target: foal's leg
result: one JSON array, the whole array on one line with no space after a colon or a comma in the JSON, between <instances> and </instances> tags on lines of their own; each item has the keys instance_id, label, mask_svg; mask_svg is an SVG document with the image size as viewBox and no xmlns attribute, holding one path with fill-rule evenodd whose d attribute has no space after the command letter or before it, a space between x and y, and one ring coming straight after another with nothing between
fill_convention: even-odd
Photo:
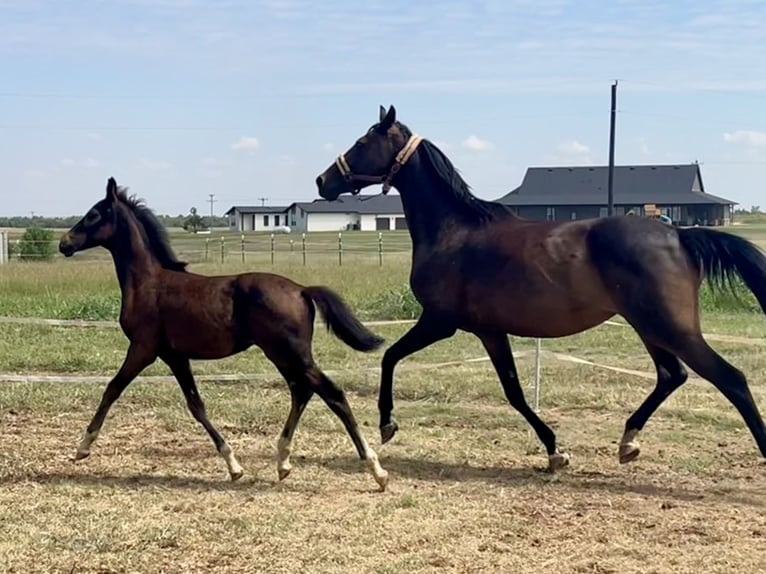
<instances>
[{"instance_id":1,"label":"foal's leg","mask_svg":"<svg viewBox=\"0 0 766 574\"><path fill-rule=\"evenodd\" d=\"M403 359L437 342L453 336L457 330L452 324L441 319L437 316L424 311L416 324L405 334L385 351L381 365L381 385L379 391L378 405L380 416L380 429L382 445L386 443L396 434L398 427L396 420L391 416L393 408L393 378L395 365Z\"/></svg>"},{"instance_id":2,"label":"foal's leg","mask_svg":"<svg viewBox=\"0 0 766 574\"><path fill-rule=\"evenodd\" d=\"M236 459L231 448L226 442L208 418L204 403L199 393L187 358L173 355L163 355L162 359L168 364L184 394L189 409L194 418L203 426L211 438L217 450L226 463L232 482L242 477L244 471Z\"/></svg>"},{"instance_id":3,"label":"foal's leg","mask_svg":"<svg viewBox=\"0 0 766 574\"><path fill-rule=\"evenodd\" d=\"M294 433L300 419L309 401L313 395L313 392L304 382L296 383L288 379L288 383L291 393L291 408L284 426L277 443L277 464L278 476L280 481L288 476L292 467L289 459L291 452L291 445Z\"/></svg>"},{"instance_id":4,"label":"foal's leg","mask_svg":"<svg viewBox=\"0 0 766 574\"><path fill-rule=\"evenodd\" d=\"M624 434L619 444L619 461L623 464L633 461L640 453L640 446L636 439L648 420L664 401L678 388L685 383L688 377L688 373L677 357L671 353L655 345L645 341L645 345L654 362L657 372L657 382L656 386L639 407L626 421Z\"/></svg>"},{"instance_id":5,"label":"foal's leg","mask_svg":"<svg viewBox=\"0 0 766 574\"><path fill-rule=\"evenodd\" d=\"M526 401L519 380L513 356L507 335L503 333L496 334L483 334L479 336L497 372L509 403L522 415L533 428L544 445L549 458L549 470L553 472L569 464L569 455L557 449L555 433L538 416L530 407Z\"/></svg>"},{"instance_id":6,"label":"foal's leg","mask_svg":"<svg viewBox=\"0 0 766 574\"><path fill-rule=\"evenodd\" d=\"M377 455L369 446L360 431L344 392L314 364L305 371L303 376L311 389L319 395L343 423L354 445L361 460L366 461L368 468L383 492L386 487L389 479L388 472L381 467Z\"/></svg>"},{"instance_id":7,"label":"foal's leg","mask_svg":"<svg viewBox=\"0 0 766 574\"><path fill-rule=\"evenodd\" d=\"M90 456L90 448L98 436L104 421L112 405L120 396L125 389L141 371L153 363L157 356L153 352L135 344L131 343L124 361L118 372L108 384L104 391L99 405L81 440L75 456L75 460L80 460Z\"/></svg>"}]
</instances>

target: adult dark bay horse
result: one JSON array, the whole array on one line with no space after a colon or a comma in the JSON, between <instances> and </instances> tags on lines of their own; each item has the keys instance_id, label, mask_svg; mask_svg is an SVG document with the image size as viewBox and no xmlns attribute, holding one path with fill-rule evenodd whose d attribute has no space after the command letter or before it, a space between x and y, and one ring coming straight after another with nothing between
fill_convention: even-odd
<instances>
[{"instance_id":1,"label":"adult dark bay horse","mask_svg":"<svg viewBox=\"0 0 766 574\"><path fill-rule=\"evenodd\" d=\"M244 474L230 447L209 420L190 368L190 359L218 359L236 354L254 345L259 346L285 379L291 391L292 405L277 445L279 480L290 473L290 446L294 431L304 410L314 393L320 396L344 424L361 459L365 461L381 489L385 489L389 477L361 434L343 391L324 374L314 362L311 349L316 306L324 317L329 329L345 343L357 350L369 353L384 342L359 322L337 294L323 286L304 287L284 277L268 273L250 273L209 277L188 272L172 251L164 227L146 206L131 197L110 177L107 186L106 197L94 205L79 222L63 235L59 249L66 256L96 246L102 246L111 252L122 294L120 324L130 343L123 365L105 389L99 406L81 441L75 459L87 457L111 406L140 372L159 358L169 366L184 394L191 414L204 427L227 465L232 481Z\"/></svg>"},{"instance_id":2,"label":"adult dark bay horse","mask_svg":"<svg viewBox=\"0 0 766 574\"><path fill-rule=\"evenodd\" d=\"M627 421L619 449L619 462L626 463L639 456L638 435L660 404L688 379L685 364L714 385L735 406L747 424L762 454L766 457L766 429L742 373L717 354L704 340L700 326L698 291L704 277L721 286L738 274L766 310L766 258L753 244L737 236L704 228L679 229L647 218L614 217L566 222L536 222L517 217L504 205L476 198L446 156L431 142L416 135L397 120L393 105L388 111L381 107L379 121L316 180L320 196L328 200L382 182L384 194L393 183L400 193L413 244L410 285L424 311L415 325L384 353L379 394L380 427L383 444L399 430L393 416L393 370L400 360L438 341L449 338L459 329L475 334L481 340L495 368L509 403L526 418L546 448L552 472L568 464L568 454L559 451L555 434L527 404L520 385L507 335L544 338L568 336L596 326L615 315L622 315L638 333L656 366L658 384Z\"/></svg>"}]
</instances>

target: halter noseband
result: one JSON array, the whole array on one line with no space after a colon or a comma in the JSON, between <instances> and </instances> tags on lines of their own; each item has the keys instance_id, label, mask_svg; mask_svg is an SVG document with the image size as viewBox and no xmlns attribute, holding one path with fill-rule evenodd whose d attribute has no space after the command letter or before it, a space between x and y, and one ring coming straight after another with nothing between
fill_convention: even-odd
<instances>
[{"instance_id":1,"label":"halter noseband","mask_svg":"<svg viewBox=\"0 0 766 574\"><path fill-rule=\"evenodd\" d=\"M374 183L383 183L382 194L387 194L391 187L393 178L416 151L418 145L422 139L419 135L413 134L396 156L388 174L375 176L359 174L353 173L343 153L336 158L335 163L344 179L353 186L354 182ZM360 190L354 187L353 195L358 194Z\"/></svg>"}]
</instances>

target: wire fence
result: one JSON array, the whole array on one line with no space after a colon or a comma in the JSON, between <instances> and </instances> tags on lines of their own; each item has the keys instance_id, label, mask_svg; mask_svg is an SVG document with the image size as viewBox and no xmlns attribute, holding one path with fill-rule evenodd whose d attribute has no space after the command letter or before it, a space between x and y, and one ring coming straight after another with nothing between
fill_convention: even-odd
<instances>
[{"instance_id":1,"label":"wire fence","mask_svg":"<svg viewBox=\"0 0 766 574\"><path fill-rule=\"evenodd\" d=\"M286 262L305 265L316 259L321 259L323 264L334 263L341 267L346 262L363 260L383 266L387 260L401 261L401 257L389 257L396 255L409 255L411 251L411 242L408 234L399 232L369 232L351 231L334 234L325 232L305 233L295 235L266 233L237 235L229 233L205 236L198 234L174 237L172 241L174 249L179 258L193 263L204 262L220 263L233 262L269 262L273 264ZM0 264L29 261L52 261L63 257L58 250L58 241L14 239L8 239L8 232L0 232ZM99 261L110 258L104 249L97 249L76 254L81 261Z\"/></svg>"}]
</instances>

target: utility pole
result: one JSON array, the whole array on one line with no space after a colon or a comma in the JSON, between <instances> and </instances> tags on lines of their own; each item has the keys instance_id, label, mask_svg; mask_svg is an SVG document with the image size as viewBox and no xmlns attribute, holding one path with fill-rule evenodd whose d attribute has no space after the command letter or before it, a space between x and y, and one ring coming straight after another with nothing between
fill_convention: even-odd
<instances>
[{"instance_id":1,"label":"utility pole","mask_svg":"<svg viewBox=\"0 0 766 574\"><path fill-rule=\"evenodd\" d=\"M269 199L265 197L261 197L259 198L258 198L261 203L261 206L263 206L265 205L265 201Z\"/></svg>"},{"instance_id":2,"label":"utility pole","mask_svg":"<svg viewBox=\"0 0 766 574\"><path fill-rule=\"evenodd\" d=\"M217 201L214 199L215 195L215 194L210 193L212 194L209 194L210 199L208 201L210 204L210 213L211 221L214 216L214 211L213 204Z\"/></svg>"},{"instance_id":3,"label":"utility pole","mask_svg":"<svg viewBox=\"0 0 766 574\"><path fill-rule=\"evenodd\" d=\"M608 216L612 216L614 212L613 181L614 171L615 131L616 113L616 103L617 81L615 80L611 87L611 103L610 126L609 155L608 180Z\"/></svg>"}]
</instances>

